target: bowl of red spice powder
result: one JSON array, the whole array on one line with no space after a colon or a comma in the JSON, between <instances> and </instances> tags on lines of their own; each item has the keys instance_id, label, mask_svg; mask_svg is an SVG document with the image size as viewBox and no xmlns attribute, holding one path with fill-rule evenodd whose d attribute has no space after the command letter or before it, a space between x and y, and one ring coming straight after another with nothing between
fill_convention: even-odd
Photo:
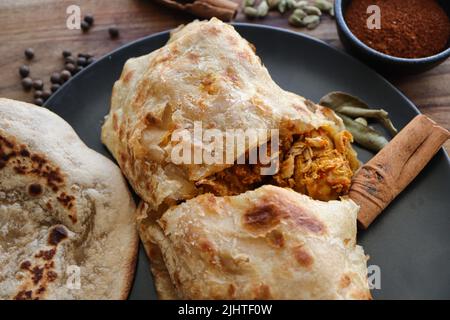
<instances>
[{"instance_id":1,"label":"bowl of red spice powder","mask_svg":"<svg viewBox=\"0 0 450 320\"><path fill-rule=\"evenodd\" d=\"M396 75L414 74L429 70L446 60L450 55L450 0L335 0L336 22L339 36L345 48L351 53L377 70L385 74Z\"/></svg>"}]
</instances>

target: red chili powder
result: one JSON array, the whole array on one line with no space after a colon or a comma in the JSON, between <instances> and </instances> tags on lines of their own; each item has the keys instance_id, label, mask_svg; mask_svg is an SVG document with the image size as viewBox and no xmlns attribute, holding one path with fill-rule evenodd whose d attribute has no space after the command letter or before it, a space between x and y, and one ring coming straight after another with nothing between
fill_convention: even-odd
<instances>
[{"instance_id":1,"label":"red chili powder","mask_svg":"<svg viewBox=\"0 0 450 320\"><path fill-rule=\"evenodd\" d=\"M417 58L430 56L438 53L446 49L450 36L450 22L449 18L441 6L434 0L352 0L345 13L345 19L348 26L355 36L367 45L376 50L392 56L407 58ZM367 26L367 20L372 14L366 12L369 5L376 5L380 7L381 11L381 29L369 29Z\"/></svg>"}]
</instances>

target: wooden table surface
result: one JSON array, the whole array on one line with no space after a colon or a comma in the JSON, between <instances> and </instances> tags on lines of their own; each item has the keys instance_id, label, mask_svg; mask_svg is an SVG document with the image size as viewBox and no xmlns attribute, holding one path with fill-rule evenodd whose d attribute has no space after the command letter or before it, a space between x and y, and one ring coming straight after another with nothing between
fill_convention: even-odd
<instances>
[{"instance_id":1,"label":"wooden table surface","mask_svg":"<svg viewBox=\"0 0 450 320\"><path fill-rule=\"evenodd\" d=\"M34 49L36 56L30 64L32 78L41 78L47 87L49 86L49 76L52 72L62 70L63 66L61 55L62 50L67 49L75 53L90 53L98 57L130 41L192 21L195 17L185 13L165 8L148 0L27 0L1 0L0 5L0 96L31 102L33 98L31 92L23 92L17 68L26 63L23 53L24 49L30 47ZM388 79L418 106L421 111L446 128L450 130L450 59L443 64L423 74L399 79ZM90 13L94 15L96 25L85 35L79 30L69 30L66 26L66 7L74 4L80 6L82 15ZM330 17L324 17L322 24L312 32L301 28L301 31L323 40L333 46L342 48L338 39L334 22ZM287 16L282 17L277 12L273 12L268 17L250 22L290 28L287 22ZM120 37L116 40L111 40L108 35L108 28L114 24L120 31ZM249 22L240 13L236 20ZM445 146L448 153L450 150L450 140Z\"/></svg>"}]
</instances>

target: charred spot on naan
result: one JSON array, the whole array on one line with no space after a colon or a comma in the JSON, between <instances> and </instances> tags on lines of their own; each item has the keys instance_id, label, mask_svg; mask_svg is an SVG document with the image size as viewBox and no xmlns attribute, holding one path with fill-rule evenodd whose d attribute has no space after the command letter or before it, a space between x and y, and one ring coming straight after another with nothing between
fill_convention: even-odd
<instances>
[{"instance_id":1,"label":"charred spot on naan","mask_svg":"<svg viewBox=\"0 0 450 320\"><path fill-rule=\"evenodd\" d=\"M62 225L55 225L48 230L48 245L45 249L41 249L36 252L33 257L33 263L28 259L20 263L19 270L26 272L25 276L21 279L22 281L17 290L17 294L13 298L16 300L38 300L44 298L46 293L48 290L48 285L53 282L59 277L55 269L55 256L61 243L68 238L68 230Z\"/></svg>"},{"instance_id":2,"label":"charred spot on naan","mask_svg":"<svg viewBox=\"0 0 450 320\"><path fill-rule=\"evenodd\" d=\"M302 229L313 234L322 235L326 233L326 227L322 221L307 211L305 207L301 207L293 203L289 200L282 198L275 194L274 194L269 197L265 197L260 200L251 208L244 213L242 217L242 225L244 229L259 235L267 235L268 234L273 237L272 231L275 230L282 220L289 222L296 228Z\"/></svg>"},{"instance_id":3,"label":"charred spot on naan","mask_svg":"<svg viewBox=\"0 0 450 320\"><path fill-rule=\"evenodd\" d=\"M10 169L15 174L28 177L34 181L28 185L26 192L23 193L34 198L42 196L48 192L53 193L56 199L63 207L69 211L68 216L74 225L77 221L77 216L75 208L75 197L66 191L66 178L59 167L55 165L43 155L31 151L26 145L19 142L14 138L8 136L0 131L0 171ZM51 207L51 203L47 208Z\"/></svg>"}]
</instances>

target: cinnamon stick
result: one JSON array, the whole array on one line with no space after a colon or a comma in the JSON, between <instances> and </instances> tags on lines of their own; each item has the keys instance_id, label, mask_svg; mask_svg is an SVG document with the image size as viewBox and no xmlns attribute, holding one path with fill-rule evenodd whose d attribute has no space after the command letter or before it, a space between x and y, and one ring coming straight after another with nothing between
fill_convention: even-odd
<instances>
[{"instance_id":1,"label":"cinnamon stick","mask_svg":"<svg viewBox=\"0 0 450 320\"><path fill-rule=\"evenodd\" d=\"M167 6L184 11L186 11L199 17L208 19L214 17L218 18L223 21L231 21L236 15L238 7L238 3L231 0L165 0L156 0L159 2Z\"/></svg>"},{"instance_id":2,"label":"cinnamon stick","mask_svg":"<svg viewBox=\"0 0 450 320\"><path fill-rule=\"evenodd\" d=\"M360 227L366 229L372 222L408 184L412 181L431 159L443 144L450 136L449 132L424 115L418 115L388 144L373 158L360 169L356 174L353 180L349 195L356 203L360 205L360 210L358 214L358 220Z\"/></svg>"}]
</instances>

